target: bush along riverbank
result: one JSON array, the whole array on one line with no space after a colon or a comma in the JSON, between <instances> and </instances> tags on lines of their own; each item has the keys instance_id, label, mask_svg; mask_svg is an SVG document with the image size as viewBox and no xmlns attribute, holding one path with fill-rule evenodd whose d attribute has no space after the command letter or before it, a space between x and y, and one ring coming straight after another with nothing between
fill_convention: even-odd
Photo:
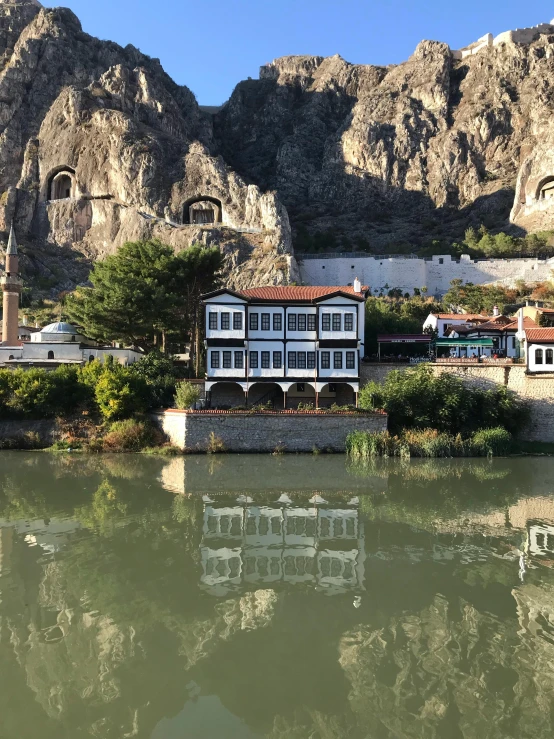
<instances>
[{"instance_id":1,"label":"bush along riverbank","mask_svg":"<svg viewBox=\"0 0 554 739\"><path fill-rule=\"evenodd\" d=\"M366 460L377 456L408 458L415 457L432 458L507 456L515 449L512 435L504 427L478 430L465 439L460 434L454 435L432 429L405 430L396 436L388 432L372 433L358 431L348 435L346 445L348 455L355 459Z\"/></svg>"},{"instance_id":2,"label":"bush along riverbank","mask_svg":"<svg viewBox=\"0 0 554 739\"><path fill-rule=\"evenodd\" d=\"M171 359L154 352L130 367L124 367L108 359L104 365L94 360L83 367L61 366L53 371L34 369L0 370L0 449L39 449L50 448L54 451L131 452L158 450L162 453L173 453L164 435L146 416L153 409L173 404L177 390L186 395L185 402L195 402L198 398L198 388L190 383L179 382Z\"/></svg>"},{"instance_id":3,"label":"bush along riverbank","mask_svg":"<svg viewBox=\"0 0 554 739\"><path fill-rule=\"evenodd\" d=\"M449 374L434 375L431 366L421 365L403 372L391 372L382 384L368 383L360 392L360 406L368 410L384 410L388 415L388 433L351 433L347 440L347 452L352 458L367 459L378 456L389 457L425 457L430 458L503 456L519 450L513 438L527 422L529 408L517 396L501 386L485 389L467 386L460 378Z\"/></svg>"},{"instance_id":4,"label":"bush along riverbank","mask_svg":"<svg viewBox=\"0 0 554 739\"><path fill-rule=\"evenodd\" d=\"M496 386L487 390L466 385L460 378L450 374L434 376L432 368L427 365L421 365L412 369L391 372L382 384L370 382L362 388L359 395L360 407L370 410L383 410L389 415L388 428L391 434L397 436L410 429L433 429L452 436L461 435L465 440L479 430L501 428L516 436L528 419L528 407L522 400L502 386Z\"/></svg>"}]
</instances>

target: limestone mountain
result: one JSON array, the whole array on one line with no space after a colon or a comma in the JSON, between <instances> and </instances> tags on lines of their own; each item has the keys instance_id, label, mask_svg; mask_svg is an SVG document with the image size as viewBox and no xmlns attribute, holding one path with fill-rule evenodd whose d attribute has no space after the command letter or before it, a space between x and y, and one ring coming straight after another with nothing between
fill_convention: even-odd
<instances>
[{"instance_id":1,"label":"limestone mountain","mask_svg":"<svg viewBox=\"0 0 554 739\"><path fill-rule=\"evenodd\" d=\"M554 25L546 24L535 28L502 34L494 40L489 36L465 50L453 52L445 43L422 41L408 61L397 66L381 67L349 64L340 57L285 57L261 68L260 79L241 82L214 121L220 151L237 171L263 188L275 189L287 208L297 236L307 231L335 229L343 251L362 238L375 250L406 242L412 244L437 238L460 238L469 224L509 228L510 211L515 230L536 230L554 227L554 200L550 200L548 182L554 180L554 129L551 124L554 104Z\"/></svg>"},{"instance_id":2,"label":"limestone mountain","mask_svg":"<svg viewBox=\"0 0 554 739\"><path fill-rule=\"evenodd\" d=\"M338 251L364 245L374 251L460 237L469 224L526 231L554 227L554 131L550 122L554 105L554 26L548 24L483 40L458 53L439 42L423 41L406 63L388 67L350 64L339 57L285 57L261 68L260 79L240 82L229 101L217 112L201 109L190 90L172 82L159 63L131 46L123 47L85 35L76 16L66 8L45 9L35 0L0 0L0 236L13 220L22 248L26 280L44 293L56 294L86 280L91 262L112 251L127 240L157 237L181 250L195 241L220 245L227 257L230 283L238 287L285 282L296 277L292 244L300 252L308 234L316 234Z\"/></svg>"},{"instance_id":3,"label":"limestone mountain","mask_svg":"<svg viewBox=\"0 0 554 739\"><path fill-rule=\"evenodd\" d=\"M210 118L201 111L191 91L172 82L156 59L150 59L131 46L124 48L110 42L100 41L84 33L76 16L68 9L44 9L36 2L0 3L0 231L6 231L12 219L27 257L27 276L37 276L39 287L70 288L87 277L90 261L105 255L127 240L155 237L182 249L194 241L220 244L228 256L232 279L246 285L253 274L275 283L286 278L288 263L285 256L290 250L290 233L287 214L273 193L262 193L253 182L247 183L227 166L214 145Z\"/></svg>"}]
</instances>

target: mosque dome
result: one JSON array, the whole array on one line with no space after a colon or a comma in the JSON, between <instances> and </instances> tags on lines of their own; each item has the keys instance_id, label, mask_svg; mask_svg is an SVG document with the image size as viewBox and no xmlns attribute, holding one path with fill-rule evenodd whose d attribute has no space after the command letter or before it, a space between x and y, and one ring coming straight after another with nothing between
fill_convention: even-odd
<instances>
[{"instance_id":1,"label":"mosque dome","mask_svg":"<svg viewBox=\"0 0 554 739\"><path fill-rule=\"evenodd\" d=\"M62 322L56 322L48 325L41 330L41 334L66 334L77 335L78 333L77 329L72 325L68 323Z\"/></svg>"}]
</instances>

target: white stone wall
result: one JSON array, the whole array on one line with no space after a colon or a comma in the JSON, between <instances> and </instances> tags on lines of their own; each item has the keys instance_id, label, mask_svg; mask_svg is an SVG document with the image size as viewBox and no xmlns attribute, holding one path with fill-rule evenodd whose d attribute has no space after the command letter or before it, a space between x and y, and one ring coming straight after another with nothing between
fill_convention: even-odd
<instances>
[{"instance_id":1,"label":"white stone wall","mask_svg":"<svg viewBox=\"0 0 554 739\"><path fill-rule=\"evenodd\" d=\"M299 256L299 266L302 284L327 286L352 284L355 277L359 277L363 284L369 286L373 294L399 287L404 292L413 292L414 288L427 287L429 295L443 295L449 288L451 280L458 279L476 284L499 282L509 286L514 284L516 280L522 279L529 283L549 280L554 266L554 259L545 260L531 259L505 259L473 260L467 255L463 255L459 261L445 254L444 256L435 256L430 259L411 259L400 257L376 258L369 256L360 257L342 256L327 258L303 259Z\"/></svg>"}]
</instances>

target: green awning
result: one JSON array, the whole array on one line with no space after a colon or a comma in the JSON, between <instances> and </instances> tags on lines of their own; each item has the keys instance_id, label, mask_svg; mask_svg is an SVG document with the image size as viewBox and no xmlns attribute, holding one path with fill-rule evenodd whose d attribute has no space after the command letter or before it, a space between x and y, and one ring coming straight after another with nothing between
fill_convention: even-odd
<instances>
[{"instance_id":1,"label":"green awning","mask_svg":"<svg viewBox=\"0 0 554 739\"><path fill-rule=\"evenodd\" d=\"M493 340L490 338L464 339L457 338L459 339L436 339L436 348L445 347L488 348L494 348Z\"/></svg>"}]
</instances>

